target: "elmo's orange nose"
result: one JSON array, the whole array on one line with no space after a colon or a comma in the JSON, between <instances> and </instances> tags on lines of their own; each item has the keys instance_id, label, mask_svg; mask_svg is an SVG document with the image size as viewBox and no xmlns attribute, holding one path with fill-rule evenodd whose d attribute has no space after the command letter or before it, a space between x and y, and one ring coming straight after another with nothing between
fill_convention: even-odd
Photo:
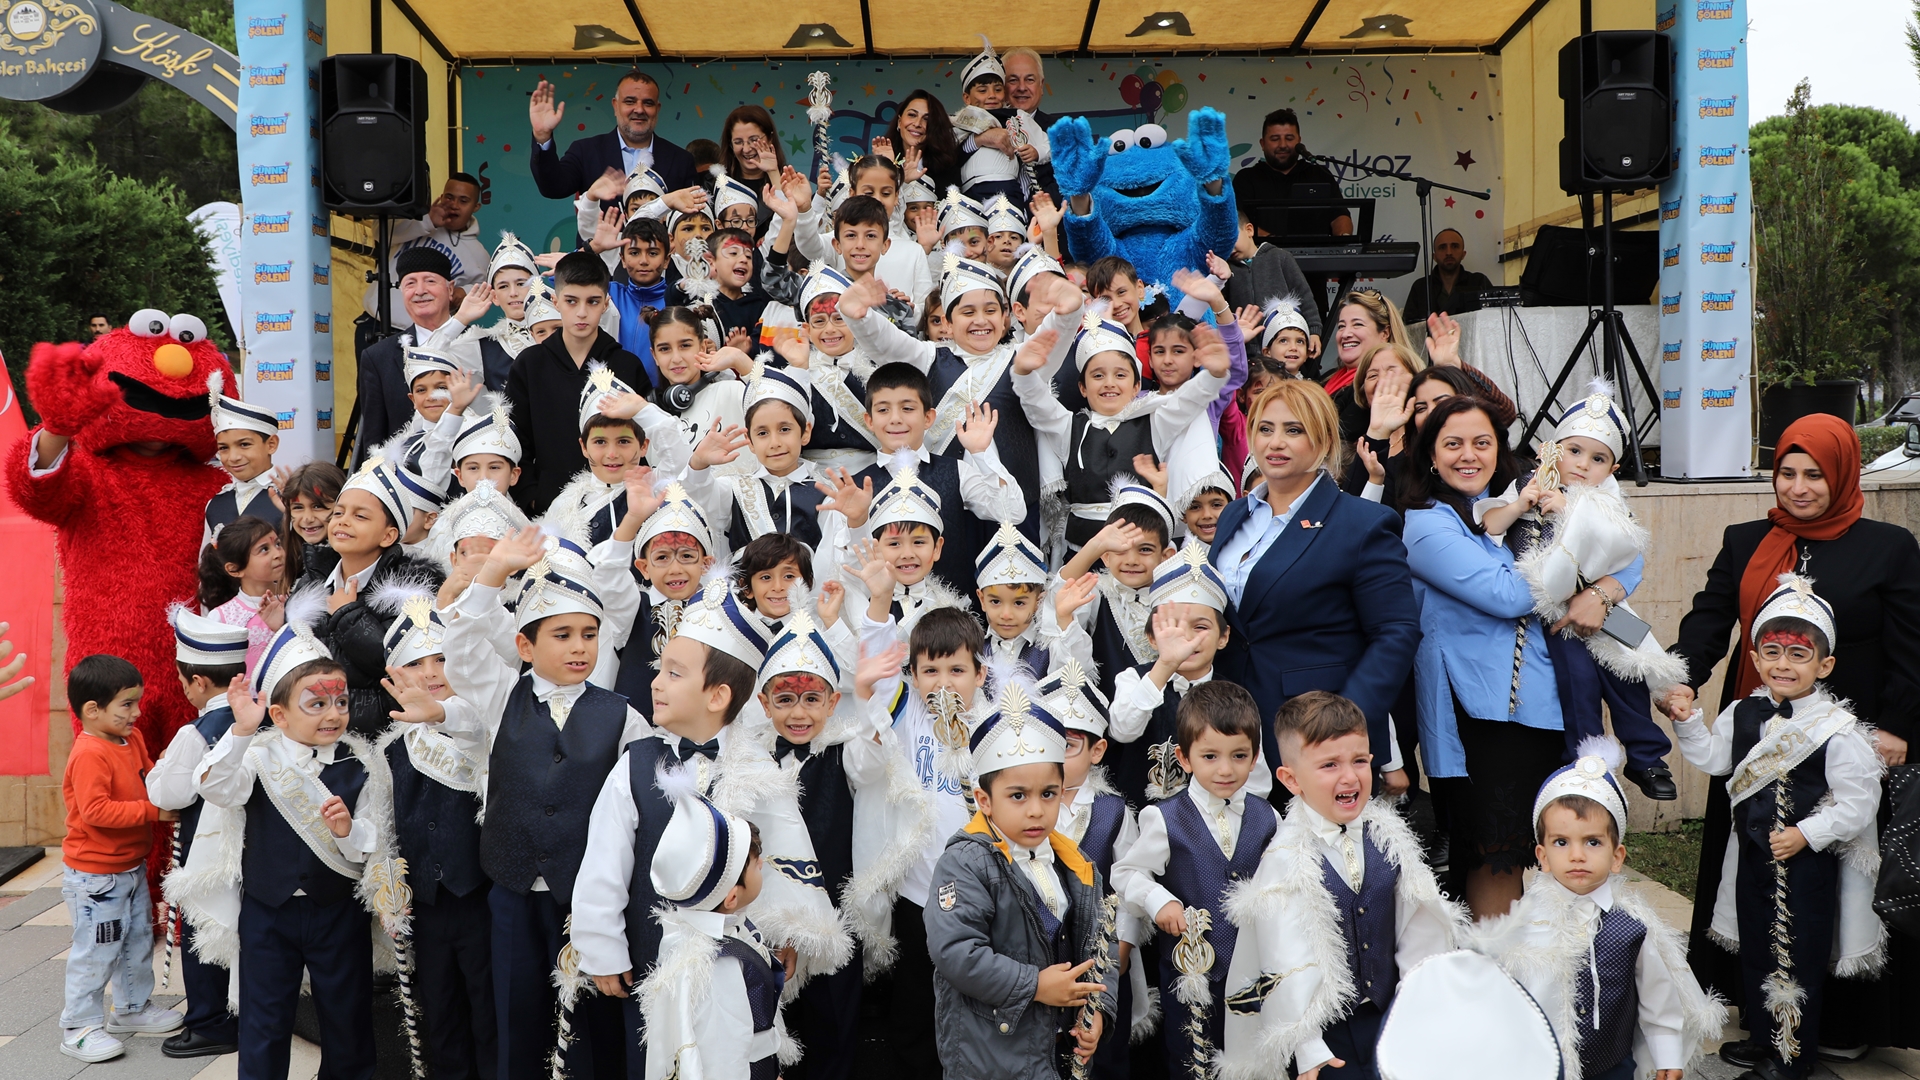
<instances>
[{"instance_id":1,"label":"elmo's orange nose","mask_svg":"<svg viewBox=\"0 0 1920 1080\"><path fill-rule=\"evenodd\" d=\"M176 343L166 343L156 349L153 360L155 368L163 375L172 378L181 378L189 374L193 368L193 358L186 348Z\"/></svg>"}]
</instances>

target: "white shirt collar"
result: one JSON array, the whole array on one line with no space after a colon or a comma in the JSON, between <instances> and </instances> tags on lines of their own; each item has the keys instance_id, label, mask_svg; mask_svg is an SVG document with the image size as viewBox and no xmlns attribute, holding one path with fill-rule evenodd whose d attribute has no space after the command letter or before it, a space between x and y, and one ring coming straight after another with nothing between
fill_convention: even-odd
<instances>
[{"instance_id":1,"label":"white shirt collar","mask_svg":"<svg viewBox=\"0 0 1920 1080\"><path fill-rule=\"evenodd\" d=\"M1189 782L1185 789L1190 799L1210 821L1225 807L1231 815L1242 816L1248 790L1245 783L1227 799L1223 800L1206 789L1204 785L1197 782Z\"/></svg>"},{"instance_id":2,"label":"white shirt collar","mask_svg":"<svg viewBox=\"0 0 1920 1080\"><path fill-rule=\"evenodd\" d=\"M1317 473L1314 478L1298 497L1281 512L1272 515L1277 518L1291 519L1298 507L1302 506L1326 474L1322 471ZM1251 489L1246 497L1250 503L1250 508L1257 512L1260 507L1266 507L1271 513L1271 505L1267 500L1268 482L1263 479Z\"/></svg>"},{"instance_id":3,"label":"white shirt collar","mask_svg":"<svg viewBox=\"0 0 1920 1080\"><path fill-rule=\"evenodd\" d=\"M1555 878L1543 871L1541 876L1544 880L1543 885L1559 891L1562 896L1576 902L1583 901L1591 904L1602 912L1611 910L1615 902L1611 887L1611 876L1592 891L1584 895L1576 893L1564 886Z\"/></svg>"},{"instance_id":4,"label":"white shirt collar","mask_svg":"<svg viewBox=\"0 0 1920 1080\"><path fill-rule=\"evenodd\" d=\"M723 939L728 936L734 916L716 911L684 909L678 911L678 917L693 929L717 940Z\"/></svg>"},{"instance_id":5,"label":"white shirt collar","mask_svg":"<svg viewBox=\"0 0 1920 1080\"><path fill-rule=\"evenodd\" d=\"M202 717L220 708L229 707L228 696L224 691L209 699L200 709L198 715Z\"/></svg>"},{"instance_id":6,"label":"white shirt collar","mask_svg":"<svg viewBox=\"0 0 1920 1080\"><path fill-rule=\"evenodd\" d=\"M538 701L546 702L556 695L565 700L575 699L585 692L587 682L563 686L552 682L530 671L535 696Z\"/></svg>"},{"instance_id":7,"label":"white shirt collar","mask_svg":"<svg viewBox=\"0 0 1920 1080\"><path fill-rule=\"evenodd\" d=\"M752 474L753 478L766 481L776 486L781 486L804 482L811 482L815 479L814 470L814 463L803 458L797 467L784 476L776 476L770 473L763 464L757 466Z\"/></svg>"},{"instance_id":8,"label":"white shirt collar","mask_svg":"<svg viewBox=\"0 0 1920 1080\"><path fill-rule=\"evenodd\" d=\"M348 575L343 575L342 568L344 564L337 561L326 582L328 593L340 591L346 587ZM354 583L356 589L364 589L370 576L379 563L377 559L362 570L350 576Z\"/></svg>"},{"instance_id":9,"label":"white shirt collar","mask_svg":"<svg viewBox=\"0 0 1920 1080\"><path fill-rule=\"evenodd\" d=\"M1325 817L1317 812L1302 799L1296 798L1295 802L1300 808L1305 822L1316 837L1330 845L1338 845L1344 833L1351 833L1357 839L1363 835L1363 827L1358 818L1345 827Z\"/></svg>"},{"instance_id":10,"label":"white shirt collar","mask_svg":"<svg viewBox=\"0 0 1920 1080\"><path fill-rule=\"evenodd\" d=\"M929 464L932 459L932 454L923 442L919 448L906 447L900 448L917 455L918 462L923 465ZM877 461L887 472L891 477L893 473L892 464L892 455L900 451L877 451Z\"/></svg>"},{"instance_id":11,"label":"white shirt collar","mask_svg":"<svg viewBox=\"0 0 1920 1080\"><path fill-rule=\"evenodd\" d=\"M1182 695L1193 686L1210 682L1213 676L1214 668L1210 666L1207 671L1196 677L1190 679L1176 672L1169 680L1169 685Z\"/></svg>"}]
</instances>

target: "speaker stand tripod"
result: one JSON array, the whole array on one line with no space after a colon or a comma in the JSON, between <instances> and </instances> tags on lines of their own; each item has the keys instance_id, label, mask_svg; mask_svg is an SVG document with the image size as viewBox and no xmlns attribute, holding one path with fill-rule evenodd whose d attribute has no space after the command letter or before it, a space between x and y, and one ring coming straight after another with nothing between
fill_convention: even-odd
<instances>
[{"instance_id":1,"label":"speaker stand tripod","mask_svg":"<svg viewBox=\"0 0 1920 1080\"><path fill-rule=\"evenodd\" d=\"M383 336L391 325L391 303L389 275L390 244L387 213L381 212L377 217L374 253L376 268L371 277L376 286L376 315L380 332ZM360 396L356 393L353 406L343 431L336 463L342 469L346 468L353 454L362 407Z\"/></svg>"},{"instance_id":2,"label":"speaker stand tripod","mask_svg":"<svg viewBox=\"0 0 1920 1080\"><path fill-rule=\"evenodd\" d=\"M1628 358L1657 415L1661 398L1627 330L1623 315L1615 308L1614 289L1613 222L1612 188L1603 188L1598 192L1603 209L1602 240L1603 306L1590 314L1587 326L1566 359L1541 404L1523 432L1520 447L1529 446L1534 434L1557 403L1558 394L1569 380L1598 328L1602 333L1602 372L1619 391L1617 405L1623 415L1627 448L1637 486L1647 486L1649 478L1641 447L1627 364Z\"/></svg>"}]
</instances>

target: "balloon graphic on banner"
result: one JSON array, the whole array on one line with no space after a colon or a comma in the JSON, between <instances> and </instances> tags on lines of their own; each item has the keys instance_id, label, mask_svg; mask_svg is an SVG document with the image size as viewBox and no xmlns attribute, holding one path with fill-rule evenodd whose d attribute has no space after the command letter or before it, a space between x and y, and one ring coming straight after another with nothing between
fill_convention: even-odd
<instances>
[{"instance_id":1,"label":"balloon graphic on banner","mask_svg":"<svg viewBox=\"0 0 1920 1080\"><path fill-rule=\"evenodd\" d=\"M1189 100L1189 92L1175 71L1167 69L1157 71L1150 66L1144 65L1135 72L1123 77L1118 87L1121 98L1129 107L1136 107L1148 112L1175 113L1185 108Z\"/></svg>"}]
</instances>

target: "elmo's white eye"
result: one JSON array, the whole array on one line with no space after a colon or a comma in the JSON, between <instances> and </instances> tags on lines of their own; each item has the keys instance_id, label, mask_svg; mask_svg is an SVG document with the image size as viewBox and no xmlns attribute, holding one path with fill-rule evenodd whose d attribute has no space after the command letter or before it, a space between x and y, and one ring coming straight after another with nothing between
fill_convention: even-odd
<instances>
[{"instance_id":1,"label":"elmo's white eye","mask_svg":"<svg viewBox=\"0 0 1920 1080\"><path fill-rule=\"evenodd\" d=\"M1109 152L1116 154L1121 153L1134 146L1135 132L1131 129L1122 129L1115 131L1109 138Z\"/></svg>"},{"instance_id":2,"label":"elmo's white eye","mask_svg":"<svg viewBox=\"0 0 1920 1080\"><path fill-rule=\"evenodd\" d=\"M171 336L177 341L183 344L189 344L205 339L207 333L205 325L199 318L189 314L178 314L173 317L170 323Z\"/></svg>"},{"instance_id":3,"label":"elmo's white eye","mask_svg":"<svg viewBox=\"0 0 1920 1080\"><path fill-rule=\"evenodd\" d=\"M1155 124L1148 124L1140 127L1134 133L1134 142L1139 148L1150 149L1163 145L1169 141L1166 130L1162 126Z\"/></svg>"},{"instance_id":4,"label":"elmo's white eye","mask_svg":"<svg viewBox=\"0 0 1920 1080\"><path fill-rule=\"evenodd\" d=\"M156 309L141 309L133 314L128 321L128 329L137 336L145 338L154 338L165 336L169 331L169 315Z\"/></svg>"}]
</instances>

